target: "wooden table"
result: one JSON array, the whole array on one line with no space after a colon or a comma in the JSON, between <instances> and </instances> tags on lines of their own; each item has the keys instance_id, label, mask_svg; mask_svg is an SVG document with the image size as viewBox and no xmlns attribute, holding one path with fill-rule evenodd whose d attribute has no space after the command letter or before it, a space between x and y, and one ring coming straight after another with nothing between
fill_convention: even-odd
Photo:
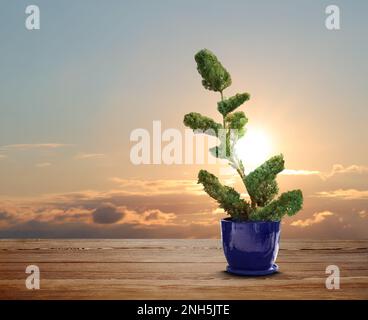
<instances>
[{"instance_id":1,"label":"wooden table","mask_svg":"<svg viewBox=\"0 0 368 320\"><path fill-rule=\"evenodd\" d=\"M233 276L224 272L226 264L219 240L0 240L0 299L7 299L236 299L368 299L368 241L313 241L287 240L283 239L277 263L280 267L280 272L274 275L254 278ZM40 268L41 286L40 290L29 290L25 288L26 266L33 264ZM327 290L325 285L326 275L325 270L328 265L338 265L341 277L339 290Z\"/></svg>"}]
</instances>

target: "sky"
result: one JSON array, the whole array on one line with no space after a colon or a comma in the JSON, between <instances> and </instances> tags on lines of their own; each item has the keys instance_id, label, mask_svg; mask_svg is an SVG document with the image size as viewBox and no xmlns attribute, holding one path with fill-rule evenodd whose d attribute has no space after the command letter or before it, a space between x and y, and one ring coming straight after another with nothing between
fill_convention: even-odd
<instances>
[{"instance_id":1,"label":"sky","mask_svg":"<svg viewBox=\"0 0 368 320\"><path fill-rule=\"evenodd\" d=\"M40 30L26 30L25 25L25 9L30 1L2 1L0 24L0 238L219 238L219 220L227 215L196 184L197 171L203 168L219 175L219 166L210 164L192 165L134 165L129 156L135 143L130 140L131 133L139 127L153 133L153 121L161 121L162 130L173 128L184 132L183 115L196 111L220 120L216 108L219 94L203 89L193 55L204 47L214 52L231 74L233 84L224 93L228 96L245 91L251 93L251 98L242 108L249 119L249 133L261 132L267 143L269 155L284 153L287 171L277 177L281 191L301 188L304 195L304 208L297 215L283 220L283 236L291 238L332 239L367 239L368 215L367 85L368 67L367 19L368 5L366 1L333 1L340 9L340 30L329 30L325 27L326 9L331 1L216 1L164 1L31 1L40 8ZM247 197L239 178L231 174L219 176L222 181L234 187Z\"/></svg>"}]
</instances>

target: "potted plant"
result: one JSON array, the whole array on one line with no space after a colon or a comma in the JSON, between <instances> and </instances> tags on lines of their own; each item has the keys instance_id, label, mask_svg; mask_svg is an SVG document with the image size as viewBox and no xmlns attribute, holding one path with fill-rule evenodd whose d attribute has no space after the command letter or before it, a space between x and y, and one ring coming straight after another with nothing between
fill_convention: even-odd
<instances>
[{"instance_id":1,"label":"potted plant","mask_svg":"<svg viewBox=\"0 0 368 320\"><path fill-rule=\"evenodd\" d=\"M202 83L205 88L220 93L221 100L217 104L217 109L222 116L222 123L218 123L210 118L194 112L185 115L183 124L197 132L201 132L218 137L220 141L219 145L209 150L217 158L226 159L239 175L249 196L249 200L245 200L234 188L221 184L216 176L205 170L200 170L198 176L198 183L202 184L206 193L217 201L219 205L230 217L221 221L222 240L224 252L228 263L227 272L242 275L264 275L276 272L279 268L275 263L279 248L280 230L280 221L284 215L292 216L302 208L303 198L301 190L294 190L281 194L278 198L274 199L278 192L278 186L276 180L276 175L284 170L284 160L282 154L274 156L250 173L246 174L243 163L234 151L237 141L245 135L245 126L248 121L243 111L234 111L250 98L249 93L243 93L227 98L223 94L224 90L231 85L232 81L229 73L210 50L204 49L194 55L198 71L202 77Z\"/></svg>"}]
</instances>

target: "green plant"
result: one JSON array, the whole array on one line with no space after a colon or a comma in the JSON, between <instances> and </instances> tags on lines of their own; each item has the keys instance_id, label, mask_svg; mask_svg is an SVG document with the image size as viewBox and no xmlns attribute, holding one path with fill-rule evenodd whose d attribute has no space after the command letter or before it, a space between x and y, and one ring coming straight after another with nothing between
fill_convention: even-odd
<instances>
[{"instance_id":1,"label":"green plant","mask_svg":"<svg viewBox=\"0 0 368 320\"><path fill-rule=\"evenodd\" d=\"M244 166L242 162L236 155L234 151L235 144L245 133L245 126L248 120L243 111L233 112L251 97L248 93L241 93L229 98L224 98L223 91L232 84L231 75L222 65L211 51L204 49L194 55L198 71L202 77L202 83L205 88L220 93L221 99L217 104L217 109L222 116L222 123L218 123L210 118L194 112L185 115L184 124L196 132L200 131L207 134L217 136L222 143L209 151L216 157L228 160L229 164L237 171L242 180L250 198L249 202L241 198L240 194L232 187L222 185L216 176L205 170L200 170L197 182L202 184L206 193L218 202L220 207L224 209L234 220L271 221L279 221L286 214L290 216L295 214L302 208L303 198L301 190L295 190L284 193L278 198L274 199L279 190L276 180L277 174L284 170L284 159L282 154L272 157L252 172L245 174Z\"/></svg>"}]
</instances>

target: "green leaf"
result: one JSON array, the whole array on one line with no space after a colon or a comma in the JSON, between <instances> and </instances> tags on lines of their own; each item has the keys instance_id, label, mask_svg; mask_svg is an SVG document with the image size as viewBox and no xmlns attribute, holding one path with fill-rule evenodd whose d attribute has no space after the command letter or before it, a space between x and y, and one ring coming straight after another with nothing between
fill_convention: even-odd
<instances>
[{"instance_id":1,"label":"green leaf","mask_svg":"<svg viewBox=\"0 0 368 320\"><path fill-rule=\"evenodd\" d=\"M207 194L218 202L220 207L224 209L233 219L240 220L247 220L250 209L249 204L245 200L241 199L240 195L237 191L232 188L227 186L223 186L219 181L217 177L205 170L200 170L198 177L198 183L201 183L204 187L204 189Z\"/></svg>"},{"instance_id":2,"label":"green leaf","mask_svg":"<svg viewBox=\"0 0 368 320\"><path fill-rule=\"evenodd\" d=\"M237 139L241 138L245 133L245 128L244 128L248 121L247 117L245 116L244 112L240 111L240 112L231 113L226 116L225 120L228 124L228 127L232 130L236 130L237 135Z\"/></svg>"},{"instance_id":3,"label":"green leaf","mask_svg":"<svg viewBox=\"0 0 368 320\"><path fill-rule=\"evenodd\" d=\"M278 188L277 184L275 180L277 174L283 170L284 170L284 162L283 155L278 155L273 157L266 161L266 162L250 173L249 173L245 179L247 190L253 202L258 206L262 207L269 203L274 197L278 192Z\"/></svg>"},{"instance_id":4,"label":"green leaf","mask_svg":"<svg viewBox=\"0 0 368 320\"><path fill-rule=\"evenodd\" d=\"M184 125L194 130L200 130L210 135L216 136L218 135L218 131L222 128L221 124L217 123L212 119L208 117L204 116L199 113L191 112L193 113L186 114L184 117Z\"/></svg>"},{"instance_id":5,"label":"green leaf","mask_svg":"<svg viewBox=\"0 0 368 320\"><path fill-rule=\"evenodd\" d=\"M303 200L303 196L301 190L293 190L282 194L278 199L273 201L266 206L262 208L258 208L256 211L252 212L250 216L251 220L260 221L260 220L275 221L280 221L284 215L292 216L302 209Z\"/></svg>"},{"instance_id":6,"label":"green leaf","mask_svg":"<svg viewBox=\"0 0 368 320\"><path fill-rule=\"evenodd\" d=\"M225 116L236 109L246 101L250 99L250 95L247 93L243 93L241 94L237 94L234 96L222 101L218 102L218 106L217 108L220 113L224 116Z\"/></svg>"},{"instance_id":7,"label":"green leaf","mask_svg":"<svg viewBox=\"0 0 368 320\"><path fill-rule=\"evenodd\" d=\"M197 69L202 77L202 83L205 88L209 90L221 92L226 88L231 85L231 76L218 60L216 56L209 50L203 49L198 52L195 56L195 60L197 63Z\"/></svg>"}]
</instances>

